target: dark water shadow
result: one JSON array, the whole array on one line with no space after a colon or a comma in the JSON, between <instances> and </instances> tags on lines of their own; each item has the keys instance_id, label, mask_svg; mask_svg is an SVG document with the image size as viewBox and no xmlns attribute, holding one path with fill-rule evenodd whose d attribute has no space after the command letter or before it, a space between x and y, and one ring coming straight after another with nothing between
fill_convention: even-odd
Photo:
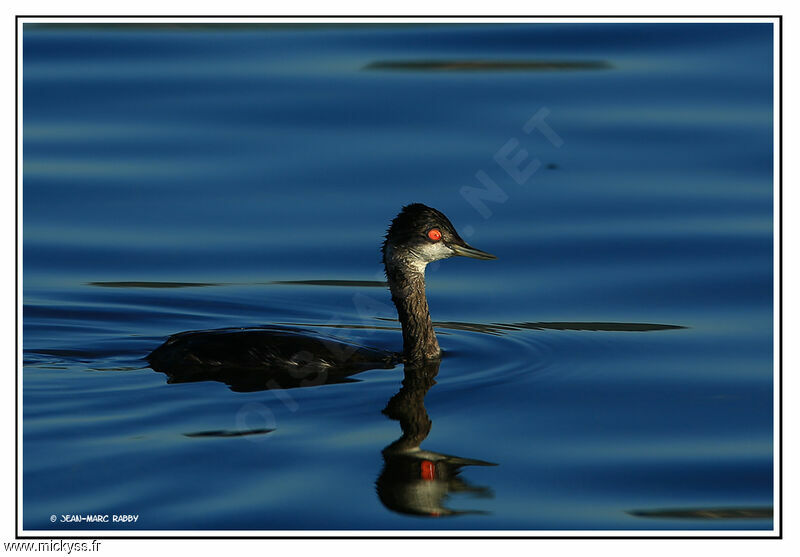
<instances>
[{"instance_id":1,"label":"dark water shadow","mask_svg":"<svg viewBox=\"0 0 800 557\"><path fill-rule=\"evenodd\" d=\"M121 357L132 357L135 359L141 357L141 351L138 347L123 348L116 346L102 349L96 348L90 350L74 349L42 349L36 348L24 349L23 352L26 358L22 363L34 365L40 360L37 357L41 356L49 358L53 358L63 362L74 362L86 364L92 364L101 361L106 361ZM130 367L126 366L126 369L139 369L142 367ZM91 370L96 368L87 368ZM26 359L30 356L30 360Z\"/></svg>"},{"instance_id":2,"label":"dark water shadow","mask_svg":"<svg viewBox=\"0 0 800 557\"><path fill-rule=\"evenodd\" d=\"M109 288L143 288L164 289L198 287L225 286L283 285L335 286L346 287L387 287L388 283L384 281L360 280L347 280L325 279L315 280L293 280L250 282L182 282L160 281L96 281L85 283L90 286Z\"/></svg>"},{"instance_id":3,"label":"dark water shadow","mask_svg":"<svg viewBox=\"0 0 800 557\"><path fill-rule=\"evenodd\" d=\"M642 332L686 329L690 327L680 325L645 323L603 322L532 322L498 323L442 322L434 321L433 325L438 329L448 329L482 333L494 335L502 335L512 331L529 330L597 331L614 332ZM358 324L322 324L300 323L281 323L282 325L308 327L317 327L351 329L386 330L399 330L400 326L377 326ZM376 320L394 323L399 323L396 319L377 317Z\"/></svg>"},{"instance_id":4,"label":"dark water shadow","mask_svg":"<svg viewBox=\"0 0 800 557\"><path fill-rule=\"evenodd\" d=\"M499 72L522 71L537 72L591 70L608 70L614 68L609 62L601 60L452 60L380 60L371 62L364 66L364 70L432 72Z\"/></svg>"},{"instance_id":5,"label":"dark water shadow","mask_svg":"<svg viewBox=\"0 0 800 557\"><path fill-rule=\"evenodd\" d=\"M274 281L264 284L287 285L300 285L323 286L363 287L388 287L388 283L384 281L362 280L287 280L285 281Z\"/></svg>"},{"instance_id":6,"label":"dark water shadow","mask_svg":"<svg viewBox=\"0 0 800 557\"><path fill-rule=\"evenodd\" d=\"M376 481L376 492L383 505L389 510L402 514L423 517L439 517L472 514L490 514L481 510L454 510L445 505L450 494L466 493L479 498L493 498L494 494L489 487L472 485L460 475L465 466L494 466L498 464L482 460L460 457L422 449L420 445L429 435L433 424L424 405L424 399L430 389L436 384L435 377L438 373L440 363L432 362L421 366L405 368L401 390L389 400L382 413L391 419L399 421L402 432L402 436L382 450L384 465Z\"/></svg>"},{"instance_id":7,"label":"dark water shadow","mask_svg":"<svg viewBox=\"0 0 800 557\"><path fill-rule=\"evenodd\" d=\"M645 510L634 510L626 512L628 515L644 518L700 519L705 520L728 519L770 519L774 516L772 507L726 507L724 508L697 508Z\"/></svg>"},{"instance_id":8,"label":"dark water shadow","mask_svg":"<svg viewBox=\"0 0 800 557\"><path fill-rule=\"evenodd\" d=\"M24 354L32 354L57 357L62 359L88 363L104 357L109 357L117 355L117 351L113 350L108 350L104 351L96 350L62 349L25 349Z\"/></svg>"},{"instance_id":9,"label":"dark water shadow","mask_svg":"<svg viewBox=\"0 0 800 557\"><path fill-rule=\"evenodd\" d=\"M268 433L275 431L274 429L266 428L259 428L261 429L243 430L214 430L188 433L182 434L186 437L195 438L225 438L238 437L269 434Z\"/></svg>"},{"instance_id":10,"label":"dark water shadow","mask_svg":"<svg viewBox=\"0 0 800 557\"><path fill-rule=\"evenodd\" d=\"M618 332L641 332L680 329L686 329L686 326L665 324L613 322L529 322L480 324L457 322L436 322L435 325L444 328L480 332L490 334L502 334L509 331L530 330L595 331Z\"/></svg>"},{"instance_id":11,"label":"dark water shadow","mask_svg":"<svg viewBox=\"0 0 800 557\"><path fill-rule=\"evenodd\" d=\"M92 286L110 288L159 288L163 289L176 288L201 287L220 286L225 283L180 282L156 281L152 282L148 281L98 281L86 283L88 286Z\"/></svg>"}]
</instances>

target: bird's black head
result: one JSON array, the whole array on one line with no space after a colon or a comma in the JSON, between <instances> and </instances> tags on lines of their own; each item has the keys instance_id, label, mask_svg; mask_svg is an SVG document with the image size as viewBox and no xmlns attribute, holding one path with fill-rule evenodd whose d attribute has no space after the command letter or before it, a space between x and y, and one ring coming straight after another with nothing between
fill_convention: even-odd
<instances>
[{"instance_id":1,"label":"bird's black head","mask_svg":"<svg viewBox=\"0 0 800 557\"><path fill-rule=\"evenodd\" d=\"M419 203L415 203L404 207L393 220L388 230L382 248L384 262L387 267L401 264L422 271L428 263L441 259L457 255L481 259L497 259L493 255L471 247L461 238L450 221L444 214L437 210Z\"/></svg>"}]
</instances>

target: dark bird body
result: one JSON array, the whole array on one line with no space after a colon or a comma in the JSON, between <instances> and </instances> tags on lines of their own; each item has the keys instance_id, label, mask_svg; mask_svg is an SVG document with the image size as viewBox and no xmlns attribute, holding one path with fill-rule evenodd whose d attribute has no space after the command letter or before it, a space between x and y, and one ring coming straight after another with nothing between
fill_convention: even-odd
<instances>
[{"instance_id":1,"label":"dark bird body","mask_svg":"<svg viewBox=\"0 0 800 557\"><path fill-rule=\"evenodd\" d=\"M400 360L399 355L394 352L366 347L334 337L321 335L313 331L283 327L252 327L183 332L173 335L147 357L151 367L170 376L171 382L188 382L210 380L223 381L236 391L252 391L277 388L283 389L346 382L349 376L370 369L392 369Z\"/></svg>"},{"instance_id":2,"label":"dark bird body","mask_svg":"<svg viewBox=\"0 0 800 557\"><path fill-rule=\"evenodd\" d=\"M344 340L306 330L273 326L266 327L183 332L173 335L148 356L149 365L157 371L164 372L175 382L206 380L223 380L236 390L278 388L347 381L349 375L369 369L393 367L400 361L413 365L440 359L441 352L432 324L425 292L425 267L430 262L457 255L483 259L496 259L491 255L469 246L460 238L445 214L421 204L413 204L403 208L391 223L382 247L383 261L392 297L402 327L404 351L402 356L389 351L361 346Z\"/></svg>"}]
</instances>

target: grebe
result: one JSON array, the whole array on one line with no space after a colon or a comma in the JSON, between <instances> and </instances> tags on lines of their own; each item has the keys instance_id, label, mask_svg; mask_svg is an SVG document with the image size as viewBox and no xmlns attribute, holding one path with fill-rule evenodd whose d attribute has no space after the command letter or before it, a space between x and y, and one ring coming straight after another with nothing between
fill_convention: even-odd
<instances>
[{"instance_id":1,"label":"grebe","mask_svg":"<svg viewBox=\"0 0 800 557\"><path fill-rule=\"evenodd\" d=\"M407 366L440 359L441 352L431 320L425 292L425 268L430 262L454 256L464 256L483 260L497 259L493 255L469 246L458 234L449 219L436 209L417 203L404 207L391 223L382 246L382 253L386 276L402 328L404 350L402 357L394 352L366 347L311 331L276 326L184 332L173 335L146 358L154 370L166 373L172 382L207 380L222 380L235 390L257 390L269 388L285 388L346 381L348 375L369 369L381 368L390 369L403 360Z\"/></svg>"}]
</instances>

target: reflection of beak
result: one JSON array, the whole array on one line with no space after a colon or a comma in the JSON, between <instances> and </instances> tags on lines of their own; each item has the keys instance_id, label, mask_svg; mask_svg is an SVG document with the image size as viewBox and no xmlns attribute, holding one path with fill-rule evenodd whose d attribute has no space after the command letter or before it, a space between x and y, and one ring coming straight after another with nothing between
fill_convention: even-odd
<instances>
[{"instance_id":1,"label":"reflection of beak","mask_svg":"<svg viewBox=\"0 0 800 557\"><path fill-rule=\"evenodd\" d=\"M477 249L465 244L461 245L457 244L452 244L448 247L452 249L455 255L469 257L484 260L494 260L498 257L488 253Z\"/></svg>"}]
</instances>

